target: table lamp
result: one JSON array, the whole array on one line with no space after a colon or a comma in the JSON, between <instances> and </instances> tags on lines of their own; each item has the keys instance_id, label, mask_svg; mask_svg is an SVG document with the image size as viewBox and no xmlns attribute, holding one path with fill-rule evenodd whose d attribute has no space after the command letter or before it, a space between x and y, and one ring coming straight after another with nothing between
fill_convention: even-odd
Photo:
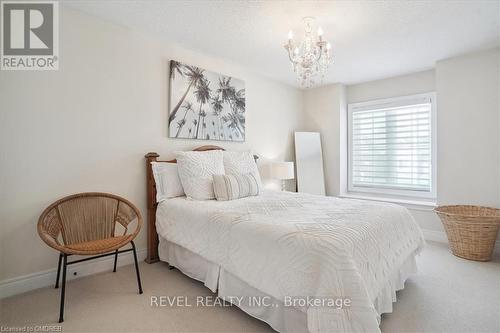
<instances>
[{"instance_id":1,"label":"table lamp","mask_svg":"<svg viewBox=\"0 0 500 333\"><path fill-rule=\"evenodd\" d=\"M286 185L285 181L290 179L294 179L294 163L285 161L283 162L272 162L271 165L271 177L274 179L281 180L282 184L281 183L282 191L285 191L285 185Z\"/></svg>"}]
</instances>

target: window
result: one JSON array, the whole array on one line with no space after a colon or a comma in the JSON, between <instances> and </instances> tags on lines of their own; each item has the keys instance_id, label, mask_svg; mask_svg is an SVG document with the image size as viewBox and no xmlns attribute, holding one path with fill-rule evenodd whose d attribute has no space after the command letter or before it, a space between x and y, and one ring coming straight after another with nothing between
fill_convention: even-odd
<instances>
[{"instance_id":1,"label":"window","mask_svg":"<svg viewBox=\"0 0 500 333\"><path fill-rule=\"evenodd\" d=\"M431 93L353 104L349 104L348 109L348 192L356 192L420 198L435 198L436 194L435 177L436 173L435 148L435 94Z\"/></svg>"}]
</instances>

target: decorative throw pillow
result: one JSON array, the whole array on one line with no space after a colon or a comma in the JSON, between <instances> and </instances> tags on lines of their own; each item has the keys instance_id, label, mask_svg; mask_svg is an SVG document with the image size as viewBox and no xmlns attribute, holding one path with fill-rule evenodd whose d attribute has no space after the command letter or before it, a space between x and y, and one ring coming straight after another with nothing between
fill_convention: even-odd
<instances>
[{"instance_id":1,"label":"decorative throw pillow","mask_svg":"<svg viewBox=\"0 0 500 333\"><path fill-rule=\"evenodd\" d=\"M224 201L233 200L246 197L259 195L260 190L256 176L252 173L246 173L248 174L230 175L213 175L213 184L214 188L215 196L217 200Z\"/></svg>"},{"instance_id":2,"label":"decorative throw pillow","mask_svg":"<svg viewBox=\"0 0 500 333\"><path fill-rule=\"evenodd\" d=\"M194 152L196 151L184 152L177 152L176 156L180 179L185 193L188 198L198 200L206 200L215 199L212 176L217 175L224 174L223 153L221 150L212 150L214 151Z\"/></svg>"},{"instance_id":3,"label":"decorative throw pillow","mask_svg":"<svg viewBox=\"0 0 500 333\"><path fill-rule=\"evenodd\" d=\"M152 166L153 176L155 181L156 187L156 199L158 203L166 199L185 195L179 176L177 164L173 163L161 162L151 162Z\"/></svg>"},{"instance_id":4,"label":"decorative throw pillow","mask_svg":"<svg viewBox=\"0 0 500 333\"><path fill-rule=\"evenodd\" d=\"M257 165L252 152L250 151L224 151L224 167L226 175L239 175L243 174L252 173L256 179L259 189L262 189L262 184L260 176Z\"/></svg>"}]
</instances>

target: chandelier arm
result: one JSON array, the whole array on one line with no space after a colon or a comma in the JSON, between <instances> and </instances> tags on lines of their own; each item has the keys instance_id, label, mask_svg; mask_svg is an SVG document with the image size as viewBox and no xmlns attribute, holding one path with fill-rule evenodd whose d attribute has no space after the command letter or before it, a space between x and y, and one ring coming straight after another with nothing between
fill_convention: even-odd
<instances>
[{"instance_id":1,"label":"chandelier arm","mask_svg":"<svg viewBox=\"0 0 500 333\"><path fill-rule=\"evenodd\" d=\"M293 55L292 57L292 51L291 53L289 48L288 51L289 60L294 64L300 63L299 62L299 58L301 57L298 57L294 59Z\"/></svg>"},{"instance_id":2,"label":"chandelier arm","mask_svg":"<svg viewBox=\"0 0 500 333\"><path fill-rule=\"evenodd\" d=\"M315 61L318 62L321 58L323 54L323 49L324 51L323 44L320 42L318 42L317 45L319 52L318 50L318 54L317 57Z\"/></svg>"}]
</instances>

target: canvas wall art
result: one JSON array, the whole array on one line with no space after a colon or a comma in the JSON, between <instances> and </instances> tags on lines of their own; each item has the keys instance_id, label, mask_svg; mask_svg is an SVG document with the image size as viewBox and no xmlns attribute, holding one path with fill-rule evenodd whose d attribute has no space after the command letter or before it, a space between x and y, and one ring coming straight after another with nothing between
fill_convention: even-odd
<instances>
[{"instance_id":1,"label":"canvas wall art","mask_svg":"<svg viewBox=\"0 0 500 333\"><path fill-rule=\"evenodd\" d=\"M198 67L171 60L170 67L169 129L169 137L174 138L231 141L245 141L245 85L244 81L202 69Z\"/></svg>"}]
</instances>

